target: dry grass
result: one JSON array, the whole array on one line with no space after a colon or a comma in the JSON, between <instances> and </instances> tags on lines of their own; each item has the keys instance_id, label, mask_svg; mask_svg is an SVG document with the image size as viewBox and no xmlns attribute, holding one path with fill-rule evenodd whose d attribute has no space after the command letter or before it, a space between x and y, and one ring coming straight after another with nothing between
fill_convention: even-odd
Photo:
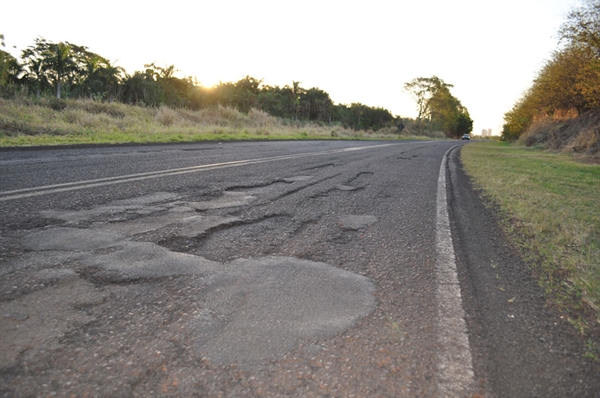
<instances>
[{"instance_id":1,"label":"dry grass","mask_svg":"<svg viewBox=\"0 0 600 398\"><path fill-rule=\"evenodd\" d=\"M600 163L600 109L595 109L578 116L572 112L568 112L551 116L541 116L537 117L527 131L520 136L518 142L526 146L540 147L566 153L572 153L577 154L578 159L594 163Z\"/></svg>"},{"instance_id":2,"label":"dry grass","mask_svg":"<svg viewBox=\"0 0 600 398\"><path fill-rule=\"evenodd\" d=\"M569 315L575 317L578 310L592 311L594 320L587 321L583 318L571 319L584 332L591 322L600 324L600 165L580 163L573 160L572 156L499 143L474 143L462 148L462 159L467 172L492 200L500 205L506 216L504 226L508 235L521 250L524 256L538 267L542 283Z\"/></svg>"},{"instance_id":3,"label":"dry grass","mask_svg":"<svg viewBox=\"0 0 600 398\"><path fill-rule=\"evenodd\" d=\"M0 99L0 146L49 145L87 143L118 143L175 142L213 140L273 139L400 139L395 128L376 132L368 131L356 131L337 126L327 126L306 122L282 121L260 110L252 109L246 115L233 108L223 107L210 108L197 111L164 107L156 108L144 108L115 103L105 103L89 100L67 100L21 98L12 100Z\"/></svg>"}]
</instances>

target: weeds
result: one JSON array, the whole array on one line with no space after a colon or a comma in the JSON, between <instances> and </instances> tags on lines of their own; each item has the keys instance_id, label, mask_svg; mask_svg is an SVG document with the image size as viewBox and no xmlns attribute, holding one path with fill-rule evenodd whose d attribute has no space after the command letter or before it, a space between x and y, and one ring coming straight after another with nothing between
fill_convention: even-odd
<instances>
[{"instance_id":1,"label":"weeds","mask_svg":"<svg viewBox=\"0 0 600 398\"><path fill-rule=\"evenodd\" d=\"M585 357L594 361L598 361L600 356L600 346L595 342L591 339L588 339L586 346L586 352L584 355Z\"/></svg>"}]
</instances>

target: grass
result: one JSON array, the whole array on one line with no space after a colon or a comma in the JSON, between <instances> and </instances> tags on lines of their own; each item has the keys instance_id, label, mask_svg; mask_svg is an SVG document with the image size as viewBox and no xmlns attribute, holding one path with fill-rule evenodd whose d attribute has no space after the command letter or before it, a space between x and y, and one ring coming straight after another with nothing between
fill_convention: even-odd
<instances>
[{"instance_id":1,"label":"grass","mask_svg":"<svg viewBox=\"0 0 600 398\"><path fill-rule=\"evenodd\" d=\"M597 327L600 322L600 165L578 163L569 155L495 142L484 143L473 143L462 148L462 158L466 171L489 198L500 206L504 215L504 228L526 259L535 265L541 283L554 300L567 315L569 321L584 335L590 328L590 323Z\"/></svg>"},{"instance_id":2,"label":"grass","mask_svg":"<svg viewBox=\"0 0 600 398\"><path fill-rule=\"evenodd\" d=\"M133 106L117 103L106 103L90 100L58 100L50 98L35 99L24 97L10 100L0 99L0 147L19 146L83 144L152 143L185 142L215 140L249 140L312 139L373 139L428 138L399 135L395 126L377 131L356 131L337 125L320 125L316 123L280 120L262 111L253 109L245 115L233 108L219 107L195 111L165 107L155 108Z\"/></svg>"}]
</instances>

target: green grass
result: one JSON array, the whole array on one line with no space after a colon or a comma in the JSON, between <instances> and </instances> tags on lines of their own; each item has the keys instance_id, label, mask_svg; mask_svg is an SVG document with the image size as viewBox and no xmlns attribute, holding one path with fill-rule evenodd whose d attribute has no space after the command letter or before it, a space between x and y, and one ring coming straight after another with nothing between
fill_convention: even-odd
<instances>
[{"instance_id":1,"label":"green grass","mask_svg":"<svg viewBox=\"0 0 600 398\"><path fill-rule=\"evenodd\" d=\"M491 142L487 143L473 143L462 148L462 160L468 174L492 201L500 205L504 215L504 228L526 259L535 265L540 281L547 291L566 313L571 323L584 334L592 322L597 326L600 321L600 165L580 163L573 160L571 156L501 143ZM583 316L586 312L593 315L591 321Z\"/></svg>"},{"instance_id":2,"label":"green grass","mask_svg":"<svg viewBox=\"0 0 600 398\"><path fill-rule=\"evenodd\" d=\"M298 139L386 139L390 140L414 138L431 139L426 137L399 136L395 127L374 131L356 131L337 125L322 125L307 122L279 120L262 111L253 109L245 115L233 108L219 107L195 111L165 107L155 108L132 106L119 103L106 103L89 100L60 100L49 98L37 99L25 97L10 100L0 99L0 147L47 145L89 144L150 143L188 142L214 140L267 140Z\"/></svg>"}]
</instances>

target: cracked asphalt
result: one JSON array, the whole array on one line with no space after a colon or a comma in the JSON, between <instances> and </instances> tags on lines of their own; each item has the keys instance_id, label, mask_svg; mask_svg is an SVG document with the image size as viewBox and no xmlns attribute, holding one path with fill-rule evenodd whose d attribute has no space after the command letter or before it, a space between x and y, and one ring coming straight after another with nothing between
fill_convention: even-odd
<instances>
[{"instance_id":1,"label":"cracked asphalt","mask_svg":"<svg viewBox=\"0 0 600 398\"><path fill-rule=\"evenodd\" d=\"M40 396L142 397L152 396L390 396L429 397L440 396L435 261L436 190L442 155L457 142L329 142L212 143L173 145L41 149L0 151L0 397ZM482 343L489 329L480 330L486 316L468 295L466 308L474 353L475 383L463 396L505 396L500 382L509 376L492 368L512 365L490 354L495 348ZM513 396L536 396L532 392L556 396L566 391L589 397L598 384L590 374L579 377L575 388L567 377L548 390L521 378ZM456 249L465 264L468 233L455 223L461 244ZM466 281L464 291L470 294L474 285ZM459 269L461 278L470 278L464 267ZM459 167L460 160L451 158L451 167Z\"/></svg>"}]
</instances>

